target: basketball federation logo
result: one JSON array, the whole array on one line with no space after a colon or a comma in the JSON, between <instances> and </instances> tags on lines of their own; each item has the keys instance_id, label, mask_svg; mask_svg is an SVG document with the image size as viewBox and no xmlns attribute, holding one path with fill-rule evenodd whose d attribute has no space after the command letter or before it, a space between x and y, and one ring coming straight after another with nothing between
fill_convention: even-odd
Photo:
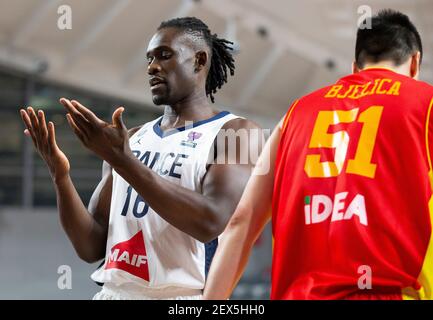
<instances>
[{"instance_id":1,"label":"basketball federation logo","mask_svg":"<svg viewBox=\"0 0 433 320\"><path fill-rule=\"evenodd\" d=\"M202 133L192 131L188 133L187 140L182 140L181 143L182 146L186 146L189 147L194 148L197 146L197 142L194 141L197 141L202 135Z\"/></svg>"}]
</instances>

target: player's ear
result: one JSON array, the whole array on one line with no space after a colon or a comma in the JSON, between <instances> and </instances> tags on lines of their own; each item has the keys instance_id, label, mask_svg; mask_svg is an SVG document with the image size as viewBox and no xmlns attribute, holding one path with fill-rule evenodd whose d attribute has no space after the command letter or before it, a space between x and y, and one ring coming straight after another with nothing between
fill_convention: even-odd
<instances>
[{"instance_id":1,"label":"player's ear","mask_svg":"<svg viewBox=\"0 0 433 320\"><path fill-rule=\"evenodd\" d=\"M354 62L353 60L352 65L352 72L353 74L358 73L361 71L358 66L355 60Z\"/></svg>"},{"instance_id":2,"label":"player's ear","mask_svg":"<svg viewBox=\"0 0 433 320\"><path fill-rule=\"evenodd\" d=\"M198 51L195 55L195 61L194 70L196 73L203 69L205 67L208 60L208 55L206 51Z\"/></svg>"},{"instance_id":3,"label":"player's ear","mask_svg":"<svg viewBox=\"0 0 433 320\"><path fill-rule=\"evenodd\" d=\"M416 52L416 53L412 55L410 65L410 77L414 78L414 79L418 80L419 76L420 66L421 55L419 51Z\"/></svg>"}]
</instances>

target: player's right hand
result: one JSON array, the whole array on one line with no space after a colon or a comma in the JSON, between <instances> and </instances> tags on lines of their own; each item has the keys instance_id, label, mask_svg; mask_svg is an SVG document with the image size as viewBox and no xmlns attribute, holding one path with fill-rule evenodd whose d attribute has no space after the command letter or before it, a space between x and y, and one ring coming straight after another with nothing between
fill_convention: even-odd
<instances>
[{"instance_id":1,"label":"player's right hand","mask_svg":"<svg viewBox=\"0 0 433 320\"><path fill-rule=\"evenodd\" d=\"M24 130L25 135L31 137L34 145L40 155L48 166L51 176L55 180L59 180L69 175L70 165L68 159L58 146L55 137L55 128L53 122L49 122L47 127L45 119L44 112L40 110L36 113L32 107L28 107L27 109L21 109L20 112L22 119L27 129Z\"/></svg>"}]
</instances>

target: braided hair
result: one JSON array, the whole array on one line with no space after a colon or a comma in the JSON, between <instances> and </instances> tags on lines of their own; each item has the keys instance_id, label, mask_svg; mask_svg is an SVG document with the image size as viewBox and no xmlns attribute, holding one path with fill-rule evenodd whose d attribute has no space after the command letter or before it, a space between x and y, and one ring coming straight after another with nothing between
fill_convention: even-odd
<instances>
[{"instance_id":1,"label":"braided hair","mask_svg":"<svg viewBox=\"0 0 433 320\"><path fill-rule=\"evenodd\" d=\"M199 19L194 17L183 17L181 18L175 18L161 23L157 30L170 27L177 28L204 40L211 50L211 63L208 75L206 81L206 95L210 97L213 104L215 100L213 95L227 82L228 70L233 77L235 68L234 59L231 52L233 43L225 39L218 38L217 34L213 34L205 23Z\"/></svg>"}]
</instances>

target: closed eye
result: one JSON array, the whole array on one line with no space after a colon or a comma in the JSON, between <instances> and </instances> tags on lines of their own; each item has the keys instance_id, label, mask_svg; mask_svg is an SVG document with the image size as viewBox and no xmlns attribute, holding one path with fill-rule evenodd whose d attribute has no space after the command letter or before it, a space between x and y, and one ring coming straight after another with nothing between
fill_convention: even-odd
<instances>
[{"instance_id":1,"label":"closed eye","mask_svg":"<svg viewBox=\"0 0 433 320\"><path fill-rule=\"evenodd\" d=\"M147 53L147 63L150 64L151 64L154 59L159 60L168 60L172 58L174 53L172 50L164 46L157 48L152 50Z\"/></svg>"},{"instance_id":2,"label":"closed eye","mask_svg":"<svg viewBox=\"0 0 433 320\"><path fill-rule=\"evenodd\" d=\"M161 58L165 60L167 60L171 58L172 57L172 53L167 51L163 51L161 54Z\"/></svg>"}]
</instances>

